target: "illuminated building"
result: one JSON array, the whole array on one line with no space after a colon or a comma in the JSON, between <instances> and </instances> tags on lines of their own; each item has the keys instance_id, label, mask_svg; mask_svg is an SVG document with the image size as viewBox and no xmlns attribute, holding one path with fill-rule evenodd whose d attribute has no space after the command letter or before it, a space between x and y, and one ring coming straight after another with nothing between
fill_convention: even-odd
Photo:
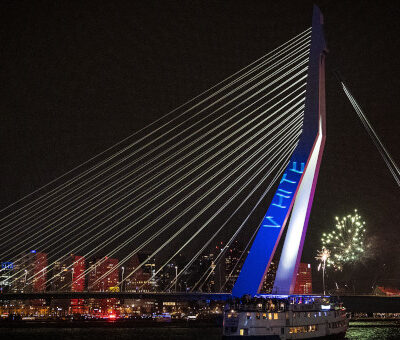
<instances>
[{"instance_id":1,"label":"illuminated building","mask_svg":"<svg viewBox=\"0 0 400 340\"><path fill-rule=\"evenodd\" d=\"M33 291L36 292L41 292L46 290L47 272L47 254L45 253L36 253L38 252L33 253L31 252L30 256L34 259L32 260L33 268L33 277L32 281Z\"/></svg>"},{"instance_id":2,"label":"illuminated building","mask_svg":"<svg viewBox=\"0 0 400 340\"><path fill-rule=\"evenodd\" d=\"M376 295L398 297L400 296L400 290L396 288L380 286L377 286L374 291L375 296Z\"/></svg>"},{"instance_id":3,"label":"illuminated building","mask_svg":"<svg viewBox=\"0 0 400 340\"><path fill-rule=\"evenodd\" d=\"M264 277L264 279L261 291L262 293L266 293L267 294L272 293L274 281L275 279L277 268L277 266L275 262L271 262L270 266L269 266L267 274Z\"/></svg>"},{"instance_id":4,"label":"illuminated building","mask_svg":"<svg viewBox=\"0 0 400 340\"><path fill-rule=\"evenodd\" d=\"M145 263L142 268L143 269L143 273L145 273L151 277L150 281L149 281L151 289L152 290L154 291L156 287L156 283L154 275L155 274L156 262L154 257L150 257L151 253L149 252L139 252L138 254L138 258L140 262L141 263Z\"/></svg>"},{"instance_id":5,"label":"illuminated building","mask_svg":"<svg viewBox=\"0 0 400 340\"><path fill-rule=\"evenodd\" d=\"M155 260L148 261L148 254L144 253L139 253L132 256L127 263L127 265L121 273L121 279L125 279L122 288L127 291L133 291L148 292L154 290L155 286L155 279L151 279L155 271ZM146 261L147 261L143 266L138 269L139 265Z\"/></svg>"},{"instance_id":6,"label":"illuminated building","mask_svg":"<svg viewBox=\"0 0 400 340\"><path fill-rule=\"evenodd\" d=\"M77 256L72 254L59 261L55 262L53 268L52 275L53 279L51 283L51 291L83 291L85 287L85 279L84 275L82 275L85 269L85 258L82 256Z\"/></svg>"},{"instance_id":7,"label":"illuminated building","mask_svg":"<svg viewBox=\"0 0 400 340\"><path fill-rule=\"evenodd\" d=\"M119 263L118 259L105 257L106 258L101 258L95 259L89 262L88 289L92 291L118 291L119 289L118 285L119 279ZM92 299L89 305L95 315L97 313L101 314L109 313L115 310L118 301L114 298L106 299L96 300Z\"/></svg>"},{"instance_id":8,"label":"illuminated building","mask_svg":"<svg viewBox=\"0 0 400 340\"><path fill-rule=\"evenodd\" d=\"M23 254L14 262L13 275L16 275L12 278L11 289L14 292L21 292L25 293L38 292L42 292L46 291L47 273L47 266L48 262L46 253L37 252L36 250L31 250L28 254ZM45 306L45 300L34 299L36 300L29 300L32 306Z\"/></svg>"},{"instance_id":9,"label":"illuminated building","mask_svg":"<svg viewBox=\"0 0 400 340\"><path fill-rule=\"evenodd\" d=\"M223 283L224 287L224 291L229 292L231 291L239 275L241 267L244 261L244 256L242 256L243 248L239 241L235 240L229 247L226 251L225 256L225 282Z\"/></svg>"},{"instance_id":10,"label":"illuminated building","mask_svg":"<svg viewBox=\"0 0 400 340\"><path fill-rule=\"evenodd\" d=\"M159 274L157 280L157 286L159 291L161 291L165 290L172 291L171 290L170 286L174 279L176 274L176 269L175 271L176 264L175 262L171 262L167 264L166 264Z\"/></svg>"},{"instance_id":11,"label":"illuminated building","mask_svg":"<svg viewBox=\"0 0 400 340\"><path fill-rule=\"evenodd\" d=\"M118 287L119 278L118 265L118 259L104 257L106 258L100 258L89 262L89 266L88 285L89 290L94 291L110 291L115 290L115 287Z\"/></svg>"},{"instance_id":12,"label":"illuminated building","mask_svg":"<svg viewBox=\"0 0 400 340\"><path fill-rule=\"evenodd\" d=\"M294 294L312 294L312 278L311 265L306 263L300 263L298 269L294 291Z\"/></svg>"},{"instance_id":13,"label":"illuminated building","mask_svg":"<svg viewBox=\"0 0 400 340\"><path fill-rule=\"evenodd\" d=\"M77 256L72 254L59 261L55 262L52 271L51 291L84 291L85 285L85 276L83 275L85 270L85 258L82 256ZM70 304L73 313L83 313L84 299L71 299ZM54 300L51 305L58 307L61 306L65 308L69 307L68 302L70 301L62 300Z\"/></svg>"},{"instance_id":14,"label":"illuminated building","mask_svg":"<svg viewBox=\"0 0 400 340\"><path fill-rule=\"evenodd\" d=\"M195 277L194 284L201 278L201 273L204 273L207 269L211 267L211 272L208 278L204 283L201 289L205 292L214 292L215 290L216 285L215 278L215 270L216 266L214 263L214 254L210 254L201 256L200 259L198 266L198 270L197 271L198 275ZM196 268L193 270L196 271Z\"/></svg>"},{"instance_id":15,"label":"illuminated building","mask_svg":"<svg viewBox=\"0 0 400 340\"><path fill-rule=\"evenodd\" d=\"M72 254L73 258L73 267L71 291L77 292L84 291L85 287L85 277L84 273L85 269L85 258L82 256L73 256ZM74 314L78 313L80 314L84 313L85 309L85 303L84 299L71 299L71 312Z\"/></svg>"},{"instance_id":16,"label":"illuminated building","mask_svg":"<svg viewBox=\"0 0 400 340\"><path fill-rule=\"evenodd\" d=\"M225 246L223 242L219 242L215 248L214 252L212 255L215 260L213 261L212 266L212 273L214 277L214 282L213 291L217 292L221 291L224 286L225 282L226 282L227 274L225 266L225 261L223 255L221 260L221 253L225 250ZM217 259L219 255L220 260L218 262Z\"/></svg>"},{"instance_id":17,"label":"illuminated building","mask_svg":"<svg viewBox=\"0 0 400 340\"><path fill-rule=\"evenodd\" d=\"M70 267L69 269L70 261L70 256L66 259L55 262L52 271L52 275L53 279L51 281L51 291L70 291L71 284L72 280L72 272Z\"/></svg>"},{"instance_id":18,"label":"illuminated building","mask_svg":"<svg viewBox=\"0 0 400 340\"><path fill-rule=\"evenodd\" d=\"M71 290L72 291L76 292L83 291L85 287L85 277L83 274L85 270L85 258L82 256L73 256L73 262L74 260L73 269L73 274L72 276L73 278Z\"/></svg>"},{"instance_id":19,"label":"illuminated building","mask_svg":"<svg viewBox=\"0 0 400 340\"><path fill-rule=\"evenodd\" d=\"M13 262L1 262L0 275L0 293L9 291L11 287L11 280L13 269L14 267Z\"/></svg>"},{"instance_id":20,"label":"illuminated building","mask_svg":"<svg viewBox=\"0 0 400 340\"><path fill-rule=\"evenodd\" d=\"M12 290L16 292L41 292L46 290L47 272L47 254L39 252L32 250L27 254L23 254L15 261L14 266L14 270L15 276L12 283Z\"/></svg>"}]
</instances>

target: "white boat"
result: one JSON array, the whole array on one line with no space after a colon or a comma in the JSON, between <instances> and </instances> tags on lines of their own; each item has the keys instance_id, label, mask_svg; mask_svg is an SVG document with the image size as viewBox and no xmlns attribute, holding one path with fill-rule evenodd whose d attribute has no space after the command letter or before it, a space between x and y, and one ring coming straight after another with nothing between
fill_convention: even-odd
<instances>
[{"instance_id":1,"label":"white boat","mask_svg":"<svg viewBox=\"0 0 400 340\"><path fill-rule=\"evenodd\" d=\"M348 326L348 320L345 309L341 304L333 298L327 296L305 295L258 295L254 297L246 296L240 299L235 299L227 303L224 310L223 333L223 339L241 339L245 338L258 339L285 340L288 339L344 339Z\"/></svg>"}]
</instances>

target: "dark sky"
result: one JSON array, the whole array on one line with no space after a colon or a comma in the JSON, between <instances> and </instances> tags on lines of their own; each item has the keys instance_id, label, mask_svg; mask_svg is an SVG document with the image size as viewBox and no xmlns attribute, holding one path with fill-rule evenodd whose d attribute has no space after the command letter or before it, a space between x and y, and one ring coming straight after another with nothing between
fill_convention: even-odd
<instances>
[{"instance_id":1,"label":"dark sky","mask_svg":"<svg viewBox=\"0 0 400 340\"><path fill-rule=\"evenodd\" d=\"M100 152L253 61L311 25L312 1L280 1L121 2L35 1L3 1L1 5L0 36L1 42L0 65L1 158L0 162L1 206L5 206ZM393 258L398 257L400 236L400 191L330 71L339 70L396 162L400 164L399 103L400 74L399 53L399 6L397 1L316 1L325 16L325 30L329 53L327 60L327 140L304 253L305 260L313 261L321 232L330 228L334 216L346 214L357 208L366 221L369 234L377 236ZM393 272L399 272L400 263L392 263Z\"/></svg>"}]
</instances>

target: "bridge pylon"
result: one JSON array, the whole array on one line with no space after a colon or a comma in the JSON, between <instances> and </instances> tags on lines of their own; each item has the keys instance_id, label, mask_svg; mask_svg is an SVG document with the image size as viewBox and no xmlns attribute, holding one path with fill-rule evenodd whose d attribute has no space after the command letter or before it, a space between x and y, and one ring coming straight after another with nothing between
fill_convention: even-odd
<instances>
[{"instance_id":1,"label":"bridge pylon","mask_svg":"<svg viewBox=\"0 0 400 340\"><path fill-rule=\"evenodd\" d=\"M280 294L292 294L295 283L314 195L317 179L325 141L325 60L326 46L323 31L323 17L318 7L314 6L313 10L311 40L309 55L303 126L303 131L300 137L299 142L282 177L276 192L257 233L232 292L232 296L253 295L259 293L284 229L290 216L290 220L280 259L273 289L273 293Z\"/></svg>"}]
</instances>

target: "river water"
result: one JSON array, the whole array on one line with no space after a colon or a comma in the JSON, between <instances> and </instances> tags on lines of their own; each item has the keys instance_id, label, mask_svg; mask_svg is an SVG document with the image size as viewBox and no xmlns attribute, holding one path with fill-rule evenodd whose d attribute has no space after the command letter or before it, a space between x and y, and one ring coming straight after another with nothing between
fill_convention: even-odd
<instances>
[{"instance_id":1,"label":"river water","mask_svg":"<svg viewBox=\"0 0 400 340\"><path fill-rule=\"evenodd\" d=\"M162 328L158 327L156 328L17 328L11 329L0 328L0 339L15 340L29 339L30 340L126 340L130 339L151 340L155 339L168 340L221 340L221 329L216 327L212 328ZM398 323L394 322L353 322L350 326L346 338L350 340L400 340L400 328Z\"/></svg>"}]
</instances>

